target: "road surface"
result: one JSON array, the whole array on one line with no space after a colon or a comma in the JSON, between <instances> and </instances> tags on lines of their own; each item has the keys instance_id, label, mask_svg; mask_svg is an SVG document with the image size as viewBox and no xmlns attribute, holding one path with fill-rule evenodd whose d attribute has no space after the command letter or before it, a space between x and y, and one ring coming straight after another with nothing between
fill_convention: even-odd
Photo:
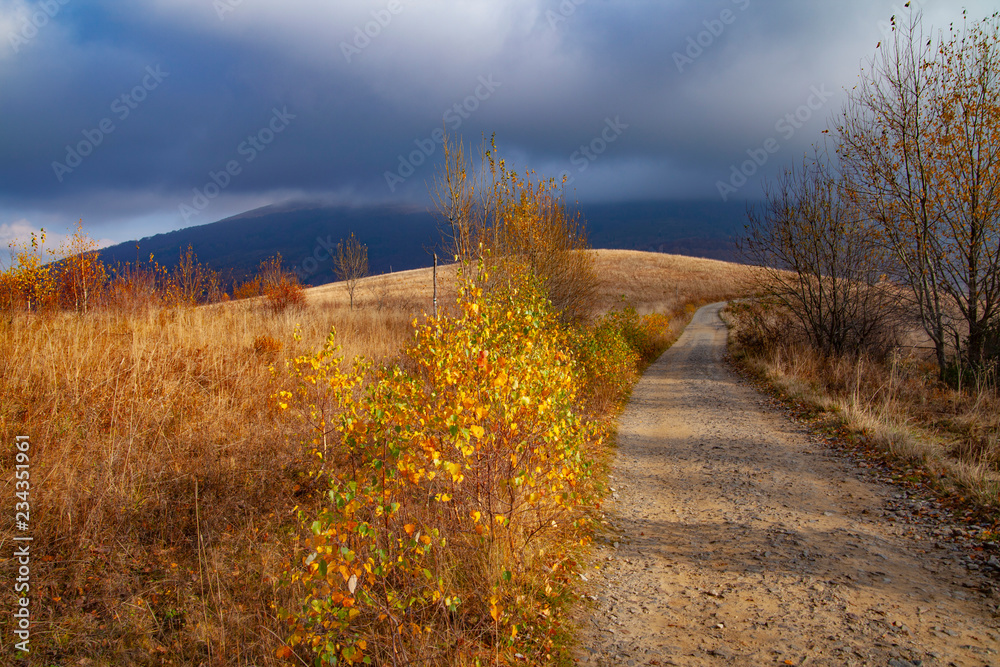
<instances>
[{"instance_id":1,"label":"road surface","mask_svg":"<svg viewBox=\"0 0 1000 667\"><path fill-rule=\"evenodd\" d=\"M577 655L578 664L632 667L639 665L950 665L965 666L1000 665L1000 624L997 617L996 579L967 570L951 544L918 526L891 522L883 509L901 489L881 484L868 472L783 415L774 402L745 384L725 366L726 329L718 315L723 303L702 307L677 343L652 366L638 384L620 423L619 448L610 486L615 490L605 510L609 528L595 550L599 569L589 568L586 575L595 602L581 610L582 642Z\"/></svg>"}]
</instances>

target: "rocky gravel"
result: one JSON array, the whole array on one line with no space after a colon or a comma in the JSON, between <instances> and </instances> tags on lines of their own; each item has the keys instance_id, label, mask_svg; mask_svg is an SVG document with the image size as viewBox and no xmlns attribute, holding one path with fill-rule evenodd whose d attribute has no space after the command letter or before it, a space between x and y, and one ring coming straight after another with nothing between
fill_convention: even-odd
<instances>
[{"instance_id":1,"label":"rocky gravel","mask_svg":"<svg viewBox=\"0 0 1000 667\"><path fill-rule=\"evenodd\" d=\"M581 665L886 665L897 667L917 665L1000 666L1000 557L985 527L964 525L931 498L884 483L877 467L834 448L806 425L789 418L774 400L757 392L724 365L726 330L718 315L723 303L701 308L677 343L646 372L620 422L619 449L611 477L612 495L605 507L606 531L599 537L585 577L590 601L580 608L581 643L575 660Z\"/></svg>"}]
</instances>

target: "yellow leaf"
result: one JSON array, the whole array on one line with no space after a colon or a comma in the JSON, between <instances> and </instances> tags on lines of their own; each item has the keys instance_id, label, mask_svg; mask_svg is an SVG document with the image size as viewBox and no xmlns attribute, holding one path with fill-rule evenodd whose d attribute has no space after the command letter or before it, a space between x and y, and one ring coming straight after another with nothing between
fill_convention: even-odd
<instances>
[{"instance_id":1,"label":"yellow leaf","mask_svg":"<svg viewBox=\"0 0 1000 667\"><path fill-rule=\"evenodd\" d=\"M480 426L474 425L470 427L471 434L480 440L483 437L485 433L484 429Z\"/></svg>"}]
</instances>

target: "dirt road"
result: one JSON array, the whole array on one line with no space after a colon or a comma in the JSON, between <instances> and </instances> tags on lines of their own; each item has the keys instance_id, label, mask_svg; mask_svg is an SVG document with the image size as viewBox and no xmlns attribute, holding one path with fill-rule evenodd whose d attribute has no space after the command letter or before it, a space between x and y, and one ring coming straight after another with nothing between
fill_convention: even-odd
<instances>
[{"instance_id":1,"label":"dirt road","mask_svg":"<svg viewBox=\"0 0 1000 667\"><path fill-rule=\"evenodd\" d=\"M580 614L586 616L578 663L589 665L891 665L1000 665L1000 624L996 611L995 576L967 571L954 547L921 527L888 521L885 508L901 490L880 484L867 472L782 415L767 398L744 384L723 363L727 331L718 316L722 303L701 308L679 341L647 371L621 421L620 447L612 476L613 498L605 509L609 530L596 549L600 569L590 568L586 576L596 601Z\"/></svg>"}]
</instances>

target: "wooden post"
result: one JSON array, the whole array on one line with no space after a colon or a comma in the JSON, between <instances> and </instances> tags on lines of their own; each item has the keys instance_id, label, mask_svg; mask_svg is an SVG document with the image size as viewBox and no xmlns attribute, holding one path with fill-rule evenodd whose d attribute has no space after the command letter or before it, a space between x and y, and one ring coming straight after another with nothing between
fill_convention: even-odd
<instances>
[{"instance_id":1,"label":"wooden post","mask_svg":"<svg viewBox=\"0 0 1000 667\"><path fill-rule=\"evenodd\" d=\"M433 256L433 303L434 317L437 318L437 271L438 259L436 251Z\"/></svg>"}]
</instances>

